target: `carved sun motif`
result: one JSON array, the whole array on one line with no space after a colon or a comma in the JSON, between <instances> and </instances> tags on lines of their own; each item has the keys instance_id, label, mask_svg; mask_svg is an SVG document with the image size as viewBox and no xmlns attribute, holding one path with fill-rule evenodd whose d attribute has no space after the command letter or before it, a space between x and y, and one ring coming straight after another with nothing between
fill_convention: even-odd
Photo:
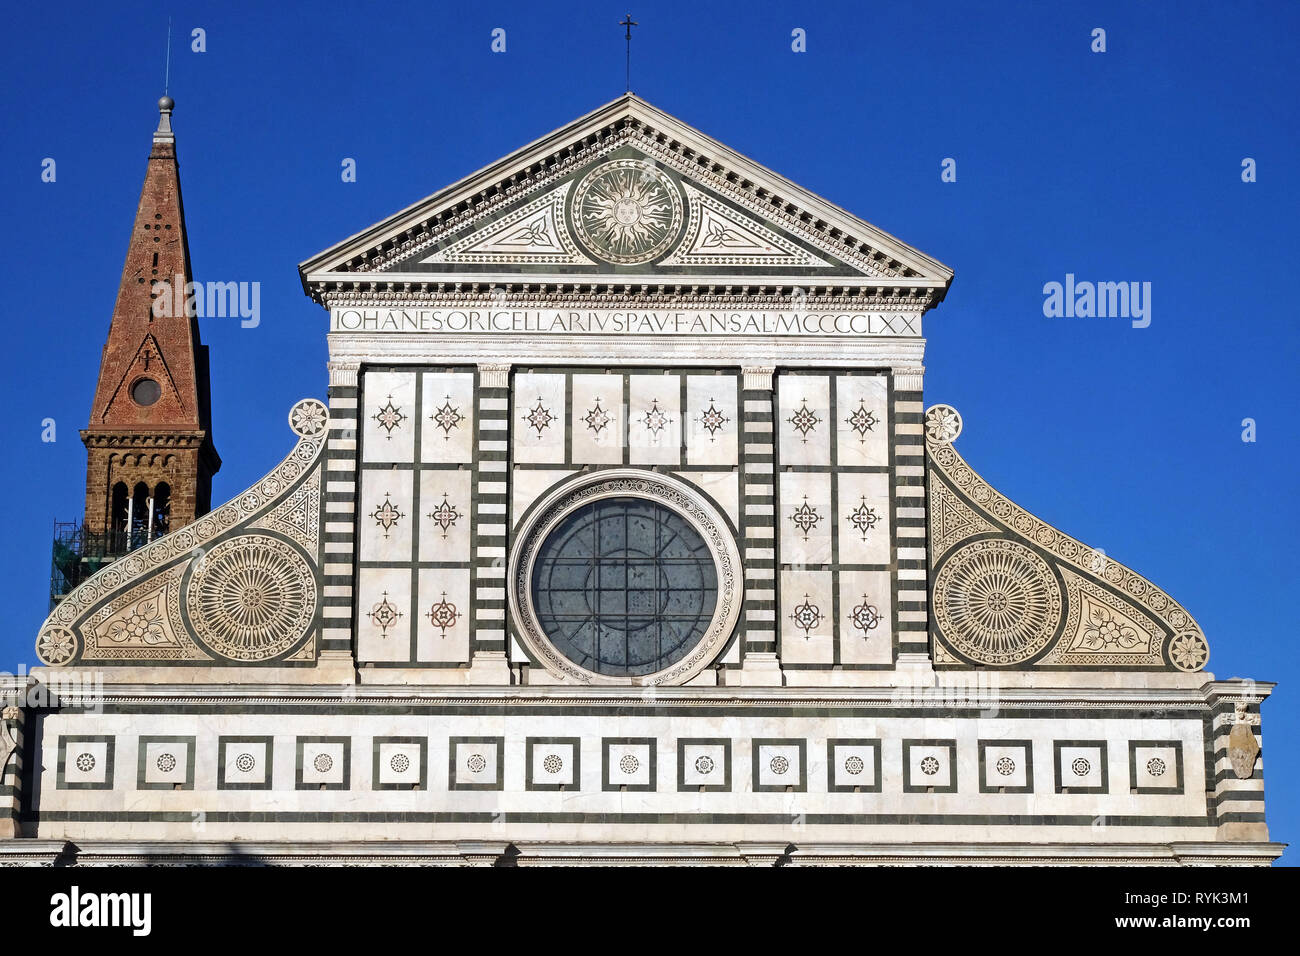
<instances>
[{"instance_id":1,"label":"carved sun motif","mask_svg":"<svg viewBox=\"0 0 1300 956\"><path fill-rule=\"evenodd\" d=\"M450 432L459 427L465 416L459 412L459 408L451 404L450 396L446 396L443 405L435 410L430 419L444 431L444 439L449 440Z\"/></svg>"},{"instance_id":2,"label":"carved sun motif","mask_svg":"<svg viewBox=\"0 0 1300 956\"><path fill-rule=\"evenodd\" d=\"M573 224L580 238L597 254L611 262L634 263L646 262L665 252L676 237L682 223L682 202L677 188L665 174L647 161L619 160L604 164L587 175L578 186L573 199Z\"/></svg>"},{"instance_id":3,"label":"carved sun motif","mask_svg":"<svg viewBox=\"0 0 1300 956\"><path fill-rule=\"evenodd\" d=\"M536 430L539 440L544 432L555 419L550 410L544 406L541 398L539 395L536 405L530 409L524 417L527 424Z\"/></svg>"}]
</instances>

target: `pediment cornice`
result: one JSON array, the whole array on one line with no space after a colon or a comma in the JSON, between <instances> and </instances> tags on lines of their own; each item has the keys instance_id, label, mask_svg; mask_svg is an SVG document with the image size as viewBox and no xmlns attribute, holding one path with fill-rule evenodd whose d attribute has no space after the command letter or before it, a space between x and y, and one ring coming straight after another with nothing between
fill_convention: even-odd
<instances>
[{"instance_id":1,"label":"pediment cornice","mask_svg":"<svg viewBox=\"0 0 1300 956\"><path fill-rule=\"evenodd\" d=\"M476 292L473 285L496 297L542 290L560 294L623 291L620 286L662 295L689 283L707 295L819 294L880 296L919 293L925 309L941 300L953 275L948 267L629 94L538 140L302 263L299 270L307 293L324 304L341 297L350 302L375 302L375 296L406 293L412 297ZM695 255L695 261L710 265L709 274L691 273L689 255L659 269L604 269L561 263L549 269L534 256L527 271L494 266L490 255L459 271L442 263L438 275L413 264L439 258L449 241L463 242L473 229L519 209L523 200L535 202L588 166L614 153L643 155L697 194L710 194L735 213L739 234L788 237L803 250L785 249L788 260L834 267L799 275L779 269L729 268L726 258ZM781 249L772 257L732 257L732 262L781 263Z\"/></svg>"},{"instance_id":2,"label":"pediment cornice","mask_svg":"<svg viewBox=\"0 0 1300 956\"><path fill-rule=\"evenodd\" d=\"M807 309L845 308L890 311L923 312L941 300L943 287L851 286L836 282L801 286L791 283L710 283L688 284L667 281L575 282L535 282L518 277L508 280L432 281L427 280L330 282L314 297L328 308L362 306L387 307L422 306L518 308L602 308L614 304L631 309L678 307L720 308L731 307L785 309L796 299Z\"/></svg>"}]
</instances>

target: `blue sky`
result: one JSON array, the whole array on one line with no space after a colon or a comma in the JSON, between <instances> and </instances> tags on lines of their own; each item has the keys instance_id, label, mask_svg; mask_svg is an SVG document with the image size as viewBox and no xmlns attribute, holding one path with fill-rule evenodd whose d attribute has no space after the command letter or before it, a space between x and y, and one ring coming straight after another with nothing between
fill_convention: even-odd
<instances>
[{"instance_id":1,"label":"blue sky","mask_svg":"<svg viewBox=\"0 0 1300 956\"><path fill-rule=\"evenodd\" d=\"M1297 5L1287 3L709 4L636 3L632 89L662 109L946 263L957 273L947 300L927 319L926 402L952 402L966 418L959 451L999 489L1045 519L1143 573L1180 600L1206 630L1214 674L1282 682L1263 714L1272 838L1296 838L1300 773L1284 752L1300 734L1299 671L1290 625L1276 618L1294 587L1297 326L1288 276L1298 253ZM325 394L325 312L302 296L296 263L623 92L622 4L248 3L15 5L6 15L0 149L9 372L0 379L10 507L0 569L10 613L0 637L0 670L32 662L32 641L47 608L50 522L81 517L85 455L76 431L85 425L161 93L167 16L176 19L170 84L195 278L261 282L261 325L247 329L235 319L207 320L202 333L212 352L214 438L224 461L213 500L232 497L267 471L291 445L284 414L298 397ZM1087 280L1151 282L1151 325L1141 330L1122 319L1044 317L1042 285L1070 274ZM340 181L344 157L357 160L357 183ZM941 161L957 160L957 182L940 182ZM506 29L506 53L491 53L491 30ZM57 182L40 181L43 158L57 160ZM207 52L190 51L192 28L205 29ZM807 53L791 52L792 29L806 30ZM1256 160L1258 182L1242 183L1243 158ZM1095 27L1106 29L1107 52L1090 52ZM44 418L57 421L57 442L40 441ZM1257 421L1257 442L1242 442L1242 419Z\"/></svg>"}]
</instances>

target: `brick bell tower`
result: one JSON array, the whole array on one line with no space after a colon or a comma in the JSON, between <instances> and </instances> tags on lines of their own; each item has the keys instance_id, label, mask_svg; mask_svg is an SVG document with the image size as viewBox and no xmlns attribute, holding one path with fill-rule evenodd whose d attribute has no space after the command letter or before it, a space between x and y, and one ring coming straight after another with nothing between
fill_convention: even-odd
<instances>
[{"instance_id":1,"label":"brick bell tower","mask_svg":"<svg viewBox=\"0 0 1300 956\"><path fill-rule=\"evenodd\" d=\"M212 477L221 465L211 437L208 349L201 343L196 309L185 293L192 278L171 115L175 102L165 95L159 102L160 114L101 363L89 424L80 434L88 454L84 532L103 537L112 552L122 553L192 521L210 510Z\"/></svg>"}]
</instances>

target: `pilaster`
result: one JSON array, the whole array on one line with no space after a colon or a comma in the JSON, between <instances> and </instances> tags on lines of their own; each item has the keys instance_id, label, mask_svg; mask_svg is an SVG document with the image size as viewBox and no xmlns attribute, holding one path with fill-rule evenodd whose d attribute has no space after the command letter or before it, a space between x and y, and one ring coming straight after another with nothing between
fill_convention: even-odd
<instances>
[{"instance_id":1,"label":"pilaster","mask_svg":"<svg viewBox=\"0 0 1300 956\"><path fill-rule=\"evenodd\" d=\"M744 524L743 559L745 574L745 593L742 624L745 642L740 684L781 685L782 678L777 652L776 612L777 602L775 579L776 572L774 446L774 366L749 366L742 369L742 435L741 458L742 503Z\"/></svg>"},{"instance_id":2,"label":"pilaster","mask_svg":"<svg viewBox=\"0 0 1300 956\"><path fill-rule=\"evenodd\" d=\"M19 704L20 699L16 688L14 693L0 690L0 840L20 836L19 825L22 790L22 772L24 761L23 741L24 735L25 711Z\"/></svg>"},{"instance_id":3,"label":"pilaster","mask_svg":"<svg viewBox=\"0 0 1300 956\"><path fill-rule=\"evenodd\" d=\"M325 456L323 546L321 564L323 581L321 661L353 656L354 576L357 487L356 462L358 434L359 363L330 361L328 399L330 418L330 431Z\"/></svg>"},{"instance_id":4,"label":"pilaster","mask_svg":"<svg viewBox=\"0 0 1300 956\"><path fill-rule=\"evenodd\" d=\"M512 679L506 653L506 553L509 517L508 512L510 364L485 363L478 366L476 436L473 482L473 525L470 678L471 683L506 684Z\"/></svg>"},{"instance_id":5,"label":"pilaster","mask_svg":"<svg viewBox=\"0 0 1300 956\"><path fill-rule=\"evenodd\" d=\"M1264 811L1264 790L1260 704L1272 686L1236 680L1217 682L1209 696L1213 717L1212 751L1207 756L1207 786L1216 811L1219 838L1224 841L1263 842L1269 840Z\"/></svg>"},{"instance_id":6,"label":"pilaster","mask_svg":"<svg viewBox=\"0 0 1300 956\"><path fill-rule=\"evenodd\" d=\"M896 592L898 627L898 662L900 666L931 663L928 628L927 513L923 411L923 366L903 366L893 368L891 398L892 446L894 485L892 522L896 532Z\"/></svg>"}]
</instances>

